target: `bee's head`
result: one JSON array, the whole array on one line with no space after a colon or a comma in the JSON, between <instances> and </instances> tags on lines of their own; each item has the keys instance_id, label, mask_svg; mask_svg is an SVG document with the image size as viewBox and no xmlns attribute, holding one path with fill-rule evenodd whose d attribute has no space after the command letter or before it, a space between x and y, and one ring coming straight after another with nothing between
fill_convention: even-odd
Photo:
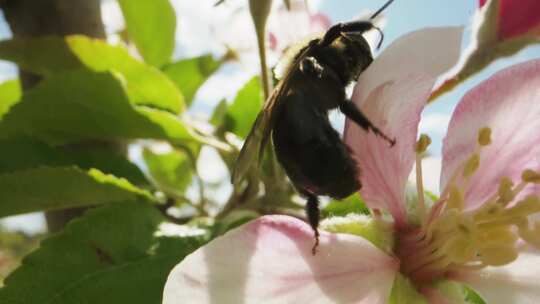
<instances>
[{"instance_id":1,"label":"bee's head","mask_svg":"<svg viewBox=\"0 0 540 304\"><path fill-rule=\"evenodd\" d=\"M346 33L342 33L340 37L335 41L335 45L338 49L344 65L344 75L347 80L350 81L356 80L359 76L373 61L373 57L370 46L364 36L359 32L348 32Z\"/></svg>"},{"instance_id":2,"label":"bee's head","mask_svg":"<svg viewBox=\"0 0 540 304\"><path fill-rule=\"evenodd\" d=\"M339 40L343 41L344 46L343 51L343 58L345 58L347 66L350 66L349 73L349 80L356 80L360 75L373 61L373 55L371 52L371 47L364 36L359 32L349 32L347 33L342 33L342 36Z\"/></svg>"}]
</instances>

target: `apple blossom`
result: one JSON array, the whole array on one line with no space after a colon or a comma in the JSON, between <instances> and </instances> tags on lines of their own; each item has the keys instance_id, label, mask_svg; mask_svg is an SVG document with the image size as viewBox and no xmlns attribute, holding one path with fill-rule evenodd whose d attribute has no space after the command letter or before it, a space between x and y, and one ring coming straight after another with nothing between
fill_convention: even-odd
<instances>
[{"instance_id":1,"label":"apple blossom","mask_svg":"<svg viewBox=\"0 0 540 304\"><path fill-rule=\"evenodd\" d=\"M286 216L265 216L229 232L197 250L176 266L169 276L164 292L164 304L194 303L466 303L461 294L461 282L470 284L492 303L533 303L540 295L540 257L533 247L540 245L540 224L531 217L540 211L540 60L531 61L504 70L474 88L463 97L453 115L444 141L440 199L431 203L424 198L422 187L422 155L430 141L426 135L418 137L417 131L421 113L438 76L453 65L460 54L461 28L432 28L411 33L397 40L359 77L352 99L380 129L397 137L397 144L392 147L373 134L347 122L344 136L360 166L361 193L366 203L373 211L374 218L353 215L328 219L323 222L318 253L312 256L313 233L305 222ZM406 208L406 180L416 162L418 194L414 209Z\"/></svg>"},{"instance_id":2,"label":"apple blossom","mask_svg":"<svg viewBox=\"0 0 540 304\"><path fill-rule=\"evenodd\" d=\"M281 5L273 5L266 24L267 32L266 36L268 48L269 66L274 65L281 54L289 46L309 37L322 33L331 25L330 19L324 14L320 12L313 12L309 10L304 1L296 0L291 2L291 6L290 11ZM232 13L229 18L227 27L218 27L214 28L218 40L222 41L244 61L249 62L247 65L252 67L257 65L251 64L257 59L249 55L256 55L257 40L249 12L246 8L239 8ZM293 31L289 30L292 28L296 29Z\"/></svg>"},{"instance_id":3,"label":"apple blossom","mask_svg":"<svg viewBox=\"0 0 540 304\"><path fill-rule=\"evenodd\" d=\"M407 213L405 201L405 183L414 163L421 172L421 154L425 149L424 135L415 145L420 114L438 72L431 61L437 59L419 49L413 58L404 48L389 47L359 79L353 99L374 122L388 134L398 134L398 147L390 149L373 134L368 134L349 123L344 138L357 156L359 167L363 169L361 180L363 185L361 192L369 207L389 211L397 225L395 253L401 264L400 271L420 287L441 278L459 278L477 275L482 276L484 285L491 277L482 269L519 262L520 253L524 250L523 241L530 245L538 245L540 240L540 225L529 219L530 215L540 213L540 173L540 95L540 59L512 67L495 75L467 93L458 105L453 115L444 141L441 180L441 198L430 208L424 201L420 187L418 198L420 224L414 224ZM497 287L512 296L533 301L537 292L515 295L521 283L539 288L538 281L529 275L521 281ZM394 64L405 55L409 60L407 66ZM446 54L438 52L438 60L444 60ZM491 303L510 303L493 299ZM489 290L484 290L485 296L490 299ZM408 45L418 45L418 42L408 41ZM518 279L522 273L516 273Z\"/></svg>"}]
</instances>

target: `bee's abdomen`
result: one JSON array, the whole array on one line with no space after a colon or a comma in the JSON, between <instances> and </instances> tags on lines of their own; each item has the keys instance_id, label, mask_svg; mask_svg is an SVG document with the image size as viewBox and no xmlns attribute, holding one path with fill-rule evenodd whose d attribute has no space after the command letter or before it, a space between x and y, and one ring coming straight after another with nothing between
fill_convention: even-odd
<instances>
[{"instance_id":1,"label":"bee's abdomen","mask_svg":"<svg viewBox=\"0 0 540 304\"><path fill-rule=\"evenodd\" d=\"M349 149L341 140L339 135L332 127L325 112L313 106L312 102L301 98L297 95L290 96L283 104L276 119L273 131L273 139L278 159L284 168L288 176L299 191L319 195L327 195L338 199L346 197L359 189L360 185L357 178L357 165L350 155Z\"/></svg>"}]
</instances>

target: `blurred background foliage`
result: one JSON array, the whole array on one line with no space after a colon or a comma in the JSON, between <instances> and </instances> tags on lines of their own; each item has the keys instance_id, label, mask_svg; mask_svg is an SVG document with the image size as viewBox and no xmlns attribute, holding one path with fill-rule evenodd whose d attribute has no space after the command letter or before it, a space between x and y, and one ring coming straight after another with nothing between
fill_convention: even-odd
<instances>
[{"instance_id":1,"label":"blurred background foliage","mask_svg":"<svg viewBox=\"0 0 540 304\"><path fill-rule=\"evenodd\" d=\"M231 189L228 177L242 143L263 103L263 87L260 76L253 76L230 98L223 98L208 117L201 117L191 111L196 93L211 76L232 61L241 62L242 53L227 45L224 53L219 56L209 53L190 57L174 55L177 26L176 13L169 0L117 0L125 25L113 33L106 33L101 14L102 3L97 0L3 0L0 6L12 33L12 38L0 41L0 59L17 64L20 76L1 82L0 90L0 218L35 212L45 212L48 231L31 235L0 228L0 279L5 285L0 291L0 303L159 303L167 274L182 258L214 237L265 213L284 213L302 217L303 205L269 153L260 171L252 172L239 188ZM325 215L367 211L356 197L349 204L339 205L330 203ZM216 179L215 170L225 173Z\"/></svg>"}]
</instances>

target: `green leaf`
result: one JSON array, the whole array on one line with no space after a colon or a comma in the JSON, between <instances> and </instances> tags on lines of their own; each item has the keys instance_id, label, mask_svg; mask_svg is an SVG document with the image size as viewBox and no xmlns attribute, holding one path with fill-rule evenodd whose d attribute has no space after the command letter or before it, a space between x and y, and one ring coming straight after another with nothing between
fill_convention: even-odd
<instances>
[{"instance_id":1,"label":"green leaf","mask_svg":"<svg viewBox=\"0 0 540 304\"><path fill-rule=\"evenodd\" d=\"M69 38L65 38L54 36L49 37L31 38L16 38L9 40L0 41L0 59L7 60L16 63L20 68L33 73L44 76L69 70L80 68L83 64L74 51L70 48Z\"/></svg>"},{"instance_id":2,"label":"green leaf","mask_svg":"<svg viewBox=\"0 0 540 304\"><path fill-rule=\"evenodd\" d=\"M426 304L428 303L426 299L423 295L418 292L416 288L410 280L398 272L396 275L391 292L389 300L389 304Z\"/></svg>"},{"instance_id":3,"label":"green leaf","mask_svg":"<svg viewBox=\"0 0 540 304\"><path fill-rule=\"evenodd\" d=\"M459 304L470 304L467 299L468 295L466 290L465 285L460 282L447 280L439 280L433 284L433 288L437 290L442 297L448 301L448 303Z\"/></svg>"},{"instance_id":4,"label":"green leaf","mask_svg":"<svg viewBox=\"0 0 540 304\"><path fill-rule=\"evenodd\" d=\"M186 189L191 183L193 176L192 164L188 156L184 152L176 150L168 153L161 154L157 154L146 148L143 152L143 156L151 177L156 183L158 187L162 189L165 193L170 193L178 195L183 195Z\"/></svg>"},{"instance_id":5,"label":"green leaf","mask_svg":"<svg viewBox=\"0 0 540 304\"><path fill-rule=\"evenodd\" d=\"M263 101L263 95L259 77L253 77L238 93L233 102L228 109L225 121L225 130L232 132L243 138L247 136L256 118L262 107Z\"/></svg>"},{"instance_id":6,"label":"green leaf","mask_svg":"<svg viewBox=\"0 0 540 304\"><path fill-rule=\"evenodd\" d=\"M345 216L350 213L357 214L370 214L369 210L363 201L357 193L354 194L345 199L341 201L337 200L332 200L325 206L321 212L323 217L334 216Z\"/></svg>"},{"instance_id":7,"label":"green leaf","mask_svg":"<svg viewBox=\"0 0 540 304\"><path fill-rule=\"evenodd\" d=\"M228 108L228 104L227 104L226 100L222 99L214 109L212 116L210 120L210 123L215 126L220 126L223 122L226 116Z\"/></svg>"},{"instance_id":8,"label":"green leaf","mask_svg":"<svg viewBox=\"0 0 540 304\"><path fill-rule=\"evenodd\" d=\"M359 236L370 242L377 247L388 254L393 255L395 246L394 228L393 225L386 221L368 216L356 214L350 214L346 216L336 216L325 219L322 221L320 227L324 230L336 233L345 233Z\"/></svg>"},{"instance_id":9,"label":"green leaf","mask_svg":"<svg viewBox=\"0 0 540 304\"><path fill-rule=\"evenodd\" d=\"M110 149L103 147L93 147L90 149L70 149L68 153L64 150L47 145L43 143L26 139L17 139L15 140L0 140L0 149L3 157L0 158L0 173L7 173L19 170L26 170L45 166L49 167L68 166L76 166L82 169L88 170L94 168L108 174L112 174L118 177L122 177L137 185L148 185L148 182L140 169L135 165L119 154L111 153Z\"/></svg>"},{"instance_id":10,"label":"green leaf","mask_svg":"<svg viewBox=\"0 0 540 304\"><path fill-rule=\"evenodd\" d=\"M135 106L131 104L120 79L109 73L97 73L86 70L75 70L49 77L41 82L34 88L26 92L21 101L11 108L10 112L4 116L0 124L0 137L16 137L25 136L37 138L52 144L62 144L84 140L116 140L138 138L152 138L169 140L175 142L193 141L194 139L190 132L176 116L168 112L141 106Z\"/></svg>"},{"instance_id":11,"label":"green leaf","mask_svg":"<svg viewBox=\"0 0 540 304\"><path fill-rule=\"evenodd\" d=\"M13 105L20 100L21 96L21 89L20 84L18 80L10 80L0 84L0 120L4 114L8 112Z\"/></svg>"},{"instance_id":12,"label":"green leaf","mask_svg":"<svg viewBox=\"0 0 540 304\"><path fill-rule=\"evenodd\" d=\"M251 210L234 210L226 216L220 220L216 220L214 224L211 228L212 234L212 238L214 238L224 234L228 231L232 229L236 228L246 223L259 217L261 215Z\"/></svg>"},{"instance_id":13,"label":"green leaf","mask_svg":"<svg viewBox=\"0 0 540 304\"><path fill-rule=\"evenodd\" d=\"M462 283L465 295L465 299L466 303L471 304L487 304L487 302L474 290L470 287Z\"/></svg>"},{"instance_id":14,"label":"green leaf","mask_svg":"<svg viewBox=\"0 0 540 304\"><path fill-rule=\"evenodd\" d=\"M156 66L161 66L169 61L174 49L175 43L176 15L174 9L168 0L118 0L125 18L129 36L134 42L145 61Z\"/></svg>"},{"instance_id":15,"label":"green leaf","mask_svg":"<svg viewBox=\"0 0 540 304\"><path fill-rule=\"evenodd\" d=\"M178 87L182 92L184 96L185 102L188 106L192 103L194 97L197 91L207 79L211 75L220 67L221 62L216 60L210 55L205 55L199 57L184 59L171 64L164 67L164 72Z\"/></svg>"},{"instance_id":16,"label":"green leaf","mask_svg":"<svg viewBox=\"0 0 540 304\"><path fill-rule=\"evenodd\" d=\"M21 266L5 281L6 286L0 290L0 303L21 304L32 304L36 303L59 304L73 303L84 304L117 304L121 303L140 304L161 304L162 290L168 274L176 264L207 241L207 235L200 229L188 232L188 236L171 236L164 229L164 218L159 212L147 204L135 202L113 204L90 210L81 218L70 223L63 232L42 242L41 247L25 258Z\"/></svg>"},{"instance_id":17,"label":"green leaf","mask_svg":"<svg viewBox=\"0 0 540 304\"><path fill-rule=\"evenodd\" d=\"M91 169L87 171L74 167L43 167L0 174L0 217L36 211L80 207L101 204L118 201L134 200L138 198L153 199L149 193L135 186L128 181L111 175L107 175L96 169Z\"/></svg>"},{"instance_id":18,"label":"green leaf","mask_svg":"<svg viewBox=\"0 0 540 304\"><path fill-rule=\"evenodd\" d=\"M18 38L0 42L0 58L17 63L21 68L43 76L48 76L85 67L96 72L103 72L107 71L119 73L125 81L130 100L136 105L145 105L175 112L182 111L185 107L182 95L176 86L159 70L140 61L130 56L125 47L108 45L105 41L78 35L64 37Z\"/></svg>"}]
</instances>

